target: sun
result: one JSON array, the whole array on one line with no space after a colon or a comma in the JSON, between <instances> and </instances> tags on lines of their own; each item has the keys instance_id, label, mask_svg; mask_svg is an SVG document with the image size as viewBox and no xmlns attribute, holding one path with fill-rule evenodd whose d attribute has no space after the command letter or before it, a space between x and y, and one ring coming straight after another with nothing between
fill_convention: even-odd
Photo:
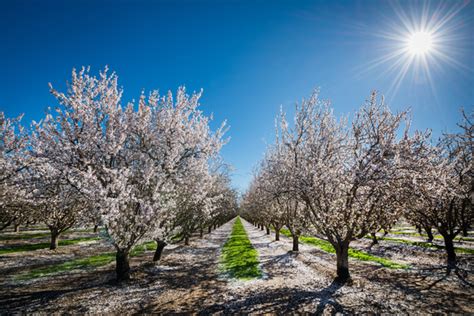
<instances>
[{"instance_id":1,"label":"sun","mask_svg":"<svg viewBox=\"0 0 474 316\"><path fill-rule=\"evenodd\" d=\"M408 38L406 47L409 53L413 56L420 56L428 54L433 51L433 38L431 32L422 31L418 31L420 32L415 32L411 34Z\"/></svg>"},{"instance_id":2,"label":"sun","mask_svg":"<svg viewBox=\"0 0 474 316\"><path fill-rule=\"evenodd\" d=\"M391 19L383 19L380 29L370 29L369 33L377 40L372 51L377 53L374 58L358 67L361 73L374 74L381 80L387 78L389 86L385 91L387 95L395 96L404 81L411 79L412 87L423 85L430 88L432 94L435 95L437 90L435 76L439 76L446 66L471 73L472 69L458 59L463 56L470 40L466 22L462 13L469 2L441 1L439 3L425 2L415 2L405 5L393 2Z\"/></svg>"}]
</instances>

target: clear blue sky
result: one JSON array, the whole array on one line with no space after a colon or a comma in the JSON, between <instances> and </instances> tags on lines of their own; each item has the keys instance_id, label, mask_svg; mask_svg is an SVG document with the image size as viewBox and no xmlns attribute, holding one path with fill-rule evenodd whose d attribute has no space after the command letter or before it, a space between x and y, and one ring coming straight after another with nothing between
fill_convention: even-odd
<instances>
[{"instance_id":1,"label":"clear blue sky","mask_svg":"<svg viewBox=\"0 0 474 316\"><path fill-rule=\"evenodd\" d=\"M138 97L141 90L159 89L161 93L184 84L189 91L204 89L201 108L207 113L214 113L217 122L227 119L231 127L229 134L231 141L223 150L224 159L235 167L234 185L243 191L251 178L252 170L262 156L267 144L273 141L274 119L280 106L290 109L295 102L308 95L316 87L320 87L322 96L331 100L337 113L351 113L362 104L373 89L386 94L392 108L412 107L414 128L432 128L436 134L454 129L460 107L473 109L474 70L474 13L473 4L468 1L429 2L347 1L71 1L3 1L0 6L0 108L10 116L25 113L24 123L41 119L46 107L57 105L48 90L48 81L61 88L68 79L72 68L90 65L95 73L106 65L119 74L120 83L125 89L124 101ZM388 71L393 63L388 62L369 69L365 67L394 49L393 42L385 37L402 28L403 12L416 24L423 14L431 18L437 10L439 17L448 14L455 6L457 11L442 28L445 54L459 65L441 60L429 65L432 86L425 75L418 75L410 70L397 89L392 88L398 70Z\"/></svg>"}]
</instances>

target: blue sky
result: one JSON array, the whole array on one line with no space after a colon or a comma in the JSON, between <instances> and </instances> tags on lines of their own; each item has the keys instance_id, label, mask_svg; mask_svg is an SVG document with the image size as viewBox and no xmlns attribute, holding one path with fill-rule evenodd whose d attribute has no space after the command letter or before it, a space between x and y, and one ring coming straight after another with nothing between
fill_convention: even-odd
<instances>
[{"instance_id":1,"label":"blue sky","mask_svg":"<svg viewBox=\"0 0 474 316\"><path fill-rule=\"evenodd\" d=\"M202 108L206 113L214 113L215 121L229 120L231 141L223 150L223 158L234 166L233 183L241 190L245 189L251 177L252 170L262 156L266 146L273 141L274 119L281 105L290 111L294 103L309 95L314 88L320 87L322 97L331 100L337 114L353 113L375 89L386 95L390 105L394 110L411 107L413 116L413 128L432 128L435 135L454 129L459 117L459 107L472 109L474 105L474 5L468 1L404 1L398 2L378 1L115 1L0 1L0 109L12 117L25 112L24 123L41 119L46 107L57 105L49 93L48 82L62 89L73 67L90 66L95 73L106 65L119 74L120 83L124 88L124 102L138 97L141 90L159 89L163 93L184 84L189 91L203 89ZM390 71L393 60L368 69L377 60L397 48L389 37L403 28L403 13L414 25L426 18L452 16L440 29L444 40L440 45L448 58L441 58L427 64L431 78L410 68L397 90L393 88L398 69Z\"/></svg>"}]
</instances>

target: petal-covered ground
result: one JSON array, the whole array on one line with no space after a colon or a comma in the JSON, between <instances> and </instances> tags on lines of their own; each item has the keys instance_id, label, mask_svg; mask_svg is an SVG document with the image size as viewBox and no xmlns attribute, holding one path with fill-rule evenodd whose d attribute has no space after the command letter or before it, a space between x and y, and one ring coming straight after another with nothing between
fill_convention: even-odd
<instances>
[{"instance_id":1,"label":"petal-covered ground","mask_svg":"<svg viewBox=\"0 0 474 316\"><path fill-rule=\"evenodd\" d=\"M410 269L387 269L377 263L350 259L352 283L343 285L333 282L335 274L335 256L309 244L301 244L299 253L291 253L291 240L283 235L280 241L274 241L274 233L270 235L241 219L248 237L258 254L261 277L249 280L233 279L222 269L221 250L230 236L234 221L229 222L202 238L193 238L190 246L172 245L166 247L161 262L156 265L151 262L153 251L138 252L131 260L133 280L125 284L117 284L114 280L114 262L85 266L70 270L26 279L21 277L36 270L114 251L103 239L61 246L55 252L47 249L1 254L0 259L0 313L58 312L65 313L157 313L190 312L204 314L287 312L331 313L335 312L352 313L356 312L395 313L474 313L473 263L474 256L470 254L459 254L460 269L447 275L444 265L444 254L442 250L420 247L404 243L383 240L377 245L372 246L368 238L353 243L353 248L384 258L410 265ZM16 240L8 239L8 243L0 238L1 248L30 243L47 242L47 236L33 239L23 238ZM93 237L98 236L90 231L78 231L66 237L72 239ZM409 240L424 240L416 236L391 235ZM458 243L460 247L471 247L471 244ZM14 236L14 233L3 233L2 236Z\"/></svg>"}]
</instances>

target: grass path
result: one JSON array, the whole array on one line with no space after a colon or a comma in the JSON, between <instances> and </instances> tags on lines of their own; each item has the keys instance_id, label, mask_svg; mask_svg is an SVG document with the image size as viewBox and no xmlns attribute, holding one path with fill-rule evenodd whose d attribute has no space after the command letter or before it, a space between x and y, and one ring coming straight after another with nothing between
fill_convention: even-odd
<instances>
[{"instance_id":1,"label":"grass path","mask_svg":"<svg viewBox=\"0 0 474 316\"><path fill-rule=\"evenodd\" d=\"M418 246L431 249L445 249L445 247L440 245L434 244L428 242L422 241L414 241L400 238L384 237L377 237L378 240L383 240L395 242L399 243L403 243L414 246ZM460 253L470 254L474 254L474 249L469 248L457 247L453 247L455 248L455 252ZM365 237L370 239L372 238L370 237Z\"/></svg>"},{"instance_id":2,"label":"grass path","mask_svg":"<svg viewBox=\"0 0 474 316\"><path fill-rule=\"evenodd\" d=\"M417 237L422 237L426 238L429 236L426 234L420 234L416 232L406 231L392 231L394 232L390 232L390 234L399 235L405 235ZM473 242L474 240L474 238L472 237L471 237L458 236L453 239L456 241ZM437 240L444 240L442 236L438 234L434 234L434 239Z\"/></svg>"},{"instance_id":3,"label":"grass path","mask_svg":"<svg viewBox=\"0 0 474 316\"><path fill-rule=\"evenodd\" d=\"M22 280L28 280L59 273L79 269L88 269L106 265L114 261L116 253L114 251L101 254L82 258L75 259L65 262L57 264L53 264L46 267L32 269L25 273L19 274L15 279ZM150 241L137 246L131 251L130 256L132 257L140 255L147 251L156 250L156 242Z\"/></svg>"},{"instance_id":4,"label":"grass path","mask_svg":"<svg viewBox=\"0 0 474 316\"><path fill-rule=\"evenodd\" d=\"M408 269L410 266L406 264L398 263L394 261L384 258L373 255L363 251L350 248L349 251L349 257L362 261L374 262L380 264L384 267L392 269ZM303 243L311 245L316 247L326 252L331 253L335 253L335 249L329 242L322 239L316 237L304 236L300 236L299 240ZM287 229L283 229L279 232L287 237L291 237L291 232Z\"/></svg>"},{"instance_id":5,"label":"grass path","mask_svg":"<svg viewBox=\"0 0 474 316\"><path fill-rule=\"evenodd\" d=\"M255 250L250 241L239 217L235 221L230 236L222 248L221 259L224 271L233 278L242 279L246 280L261 277L262 273L259 266L258 252Z\"/></svg>"},{"instance_id":6,"label":"grass path","mask_svg":"<svg viewBox=\"0 0 474 316\"><path fill-rule=\"evenodd\" d=\"M29 244L21 245L17 245L5 247L0 249L0 255L28 251L32 251L40 249L45 249L50 247L50 242L45 242L43 243ZM79 238L60 240L59 239L58 246L62 246L73 245L83 242L99 240L101 237L83 237Z\"/></svg>"}]
</instances>

